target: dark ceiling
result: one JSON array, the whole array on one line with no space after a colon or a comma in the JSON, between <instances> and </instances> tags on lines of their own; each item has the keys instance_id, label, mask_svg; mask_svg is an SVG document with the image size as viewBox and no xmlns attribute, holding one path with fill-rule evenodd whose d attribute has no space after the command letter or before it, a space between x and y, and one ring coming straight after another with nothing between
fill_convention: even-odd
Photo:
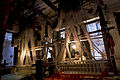
<instances>
[{"instance_id":1,"label":"dark ceiling","mask_svg":"<svg viewBox=\"0 0 120 80\"><path fill-rule=\"evenodd\" d=\"M53 29L57 26L58 22L58 19L60 15L60 11L63 10L64 12L68 12L72 10L72 11L76 11L81 9L81 6L84 6L88 4L88 2L94 2L97 0L74 0L76 1L70 0L8 0L10 1L5 0L1 0L0 3L2 4L0 4L1 6L0 7L4 7L2 6L6 7L3 9L0 9L0 11L3 11L3 14L1 14L3 18L3 21L2 19L1 23L4 22L5 18L6 17L4 16L8 16L6 22L7 25L10 30L13 25L16 25L14 26L19 27L19 31L24 30L27 25L32 25L36 28L42 24L42 22L47 22L47 25L51 26L52 30ZM7 11L9 12L5 14L7 15L4 15L4 9ZM6 8L7 6L9 8Z\"/></svg>"}]
</instances>

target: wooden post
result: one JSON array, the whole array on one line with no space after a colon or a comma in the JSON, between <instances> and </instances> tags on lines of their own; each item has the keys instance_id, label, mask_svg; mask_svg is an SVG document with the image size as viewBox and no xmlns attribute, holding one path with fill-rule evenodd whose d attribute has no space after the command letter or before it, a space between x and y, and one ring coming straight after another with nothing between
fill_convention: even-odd
<instances>
[{"instance_id":1,"label":"wooden post","mask_svg":"<svg viewBox=\"0 0 120 80\"><path fill-rule=\"evenodd\" d=\"M0 27L1 32L0 33L0 68L1 66L1 62L3 58L2 51L3 53L3 46L5 35L5 30ZM1 74L2 74L0 70L0 80L1 80Z\"/></svg>"},{"instance_id":2,"label":"wooden post","mask_svg":"<svg viewBox=\"0 0 120 80\"><path fill-rule=\"evenodd\" d=\"M14 65L18 64L17 63L18 57L17 58L18 54L18 47L14 47Z\"/></svg>"},{"instance_id":3,"label":"wooden post","mask_svg":"<svg viewBox=\"0 0 120 80\"><path fill-rule=\"evenodd\" d=\"M44 72L43 74L44 62L41 60L36 60L36 80L43 80L43 77L44 75L43 76Z\"/></svg>"},{"instance_id":4,"label":"wooden post","mask_svg":"<svg viewBox=\"0 0 120 80\"><path fill-rule=\"evenodd\" d=\"M99 5L97 9L99 14L100 20L100 25L102 30L102 34L103 32L104 34L104 29L108 27L107 26L104 16L101 6ZM104 39L105 35L103 34L104 44L105 42L105 47L107 55L107 57L110 61L110 54L108 48L108 46L106 44L105 37Z\"/></svg>"},{"instance_id":5,"label":"wooden post","mask_svg":"<svg viewBox=\"0 0 120 80\"><path fill-rule=\"evenodd\" d=\"M104 41L104 43L107 43L105 45L107 56L108 59L110 64L112 64L112 66L114 69L114 74L118 75L118 73L115 60L114 57L115 56L111 56L107 42L106 40L105 42L105 35L103 34L105 34L104 30L105 30L106 27L107 29L107 24L105 20L104 15L102 10L101 5L98 5L97 9L99 14L100 19L100 23L103 35L104 39L103 37ZM112 59L112 60L109 59L113 58Z\"/></svg>"},{"instance_id":6,"label":"wooden post","mask_svg":"<svg viewBox=\"0 0 120 80\"><path fill-rule=\"evenodd\" d=\"M3 46L5 35L5 30L2 28L0 28L1 32L0 30L0 65L3 57L2 53L3 51Z\"/></svg>"},{"instance_id":7,"label":"wooden post","mask_svg":"<svg viewBox=\"0 0 120 80\"><path fill-rule=\"evenodd\" d=\"M53 75L54 73L55 65L53 63L53 58L49 58L48 60L49 64L48 71L49 69L49 76Z\"/></svg>"}]
</instances>

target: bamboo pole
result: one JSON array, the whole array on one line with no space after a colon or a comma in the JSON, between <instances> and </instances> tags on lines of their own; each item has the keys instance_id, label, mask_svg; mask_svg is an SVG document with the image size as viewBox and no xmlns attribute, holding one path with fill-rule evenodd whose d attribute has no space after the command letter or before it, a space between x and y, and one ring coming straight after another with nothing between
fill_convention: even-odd
<instances>
[{"instance_id":1,"label":"bamboo pole","mask_svg":"<svg viewBox=\"0 0 120 80\"><path fill-rule=\"evenodd\" d=\"M29 40L31 44L32 51L33 61L33 65L35 63L36 57L35 44L34 36L33 31L31 28L29 31Z\"/></svg>"},{"instance_id":2,"label":"bamboo pole","mask_svg":"<svg viewBox=\"0 0 120 80\"><path fill-rule=\"evenodd\" d=\"M65 42L66 48L68 55L70 62L71 60L71 55L68 45L69 47L69 43L67 43L71 40L68 39L70 39L70 35L68 31L66 31L66 41Z\"/></svg>"},{"instance_id":3,"label":"bamboo pole","mask_svg":"<svg viewBox=\"0 0 120 80\"><path fill-rule=\"evenodd\" d=\"M62 47L61 51L58 57L58 61L57 59L58 63L65 60L66 52L66 48L65 43Z\"/></svg>"},{"instance_id":4,"label":"bamboo pole","mask_svg":"<svg viewBox=\"0 0 120 80\"><path fill-rule=\"evenodd\" d=\"M25 54L26 58L25 63L27 65L32 64L32 62L30 58L30 52L28 48L29 39L29 35L30 35L28 31L30 30L27 31L26 29L25 36Z\"/></svg>"},{"instance_id":5,"label":"bamboo pole","mask_svg":"<svg viewBox=\"0 0 120 80\"><path fill-rule=\"evenodd\" d=\"M80 47L79 51L80 53L81 60L84 60L82 59L83 53L82 45L80 41L81 37L79 39L77 33L73 25L72 27L71 25L70 31L73 35L75 41L76 40L78 44L77 43L77 47Z\"/></svg>"},{"instance_id":6,"label":"bamboo pole","mask_svg":"<svg viewBox=\"0 0 120 80\"><path fill-rule=\"evenodd\" d=\"M27 29L26 27L26 29L23 33L21 37L21 44L19 44L20 48L20 52L21 51L19 56L18 59L18 65L23 65L24 63L25 55L26 57L25 64L30 64L35 63L36 58L36 54L34 41L34 37L33 30L31 29ZM28 46L29 40L31 44L32 53L33 59L33 63L30 56L30 50Z\"/></svg>"},{"instance_id":7,"label":"bamboo pole","mask_svg":"<svg viewBox=\"0 0 120 80\"><path fill-rule=\"evenodd\" d=\"M84 23L82 24L81 22L81 28L83 29L84 33L87 38L89 43L90 43L91 47L92 47L93 57L95 56L94 50L94 46L92 41L90 37L88 32Z\"/></svg>"}]
</instances>

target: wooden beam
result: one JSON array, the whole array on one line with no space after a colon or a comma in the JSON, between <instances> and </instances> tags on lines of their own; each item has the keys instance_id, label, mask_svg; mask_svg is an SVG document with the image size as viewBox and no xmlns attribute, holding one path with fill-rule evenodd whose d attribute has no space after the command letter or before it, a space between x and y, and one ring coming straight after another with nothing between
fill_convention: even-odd
<instances>
[{"instance_id":1,"label":"wooden beam","mask_svg":"<svg viewBox=\"0 0 120 80\"><path fill-rule=\"evenodd\" d=\"M52 20L48 18L49 17L45 15L41 10L35 9L34 8L34 12L35 12L39 13L39 17L40 16L48 22L48 25L52 26L52 25L48 20L52 21L53 22Z\"/></svg>"},{"instance_id":2,"label":"wooden beam","mask_svg":"<svg viewBox=\"0 0 120 80\"><path fill-rule=\"evenodd\" d=\"M57 11L57 7L52 4L50 0L41 0L49 6L49 7L55 11Z\"/></svg>"},{"instance_id":3,"label":"wooden beam","mask_svg":"<svg viewBox=\"0 0 120 80\"><path fill-rule=\"evenodd\" d=\"M106 28L103 30L98 30L91 32L88 33L91 34L103 31L108 30L114 29L116 27L113 26L111 27ZM59 32L65 31L65 29L61 30ZM80 36L79 34L78 36Z\"/></svg>"},{"instance_id":4,"label":"wooden beam","mask_svg":"<svg viewBox=\"0 0 120 80\"><path fill-rule=\"evenodd\" d=\"M114 29L116 27L108 27L110 28L105 28L102 30L98 30L91 32L88 33L90 34L97 33L98 32L102 32L108 30Z\"/></svg>"},{"instance_id":5,"label":"wooden beam","mask_svg":"<svg viewBox=\"0 0 120 80\"><path fill-rule=\"evenodd\" d=\"M54 4L58 4L58 0L57 0L52 3Z\"/></svg>"}]
</instances>

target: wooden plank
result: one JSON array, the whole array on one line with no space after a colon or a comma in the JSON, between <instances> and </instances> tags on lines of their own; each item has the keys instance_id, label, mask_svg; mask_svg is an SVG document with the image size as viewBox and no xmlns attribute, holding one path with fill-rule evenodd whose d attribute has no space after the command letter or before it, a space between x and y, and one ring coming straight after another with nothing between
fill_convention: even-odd
<instances>
[{"instance_id":1,"label":"wooden plank","mask_svg":"<svg viewBox=\"0 0 120 80\"><path fill-rule=\"evenodd\" d=\"M41 0L44 2L52 9L55 11L57 11L56 5L55 7L53 4L49 1L51 0Z\"/></svg>"}]
</instances>

